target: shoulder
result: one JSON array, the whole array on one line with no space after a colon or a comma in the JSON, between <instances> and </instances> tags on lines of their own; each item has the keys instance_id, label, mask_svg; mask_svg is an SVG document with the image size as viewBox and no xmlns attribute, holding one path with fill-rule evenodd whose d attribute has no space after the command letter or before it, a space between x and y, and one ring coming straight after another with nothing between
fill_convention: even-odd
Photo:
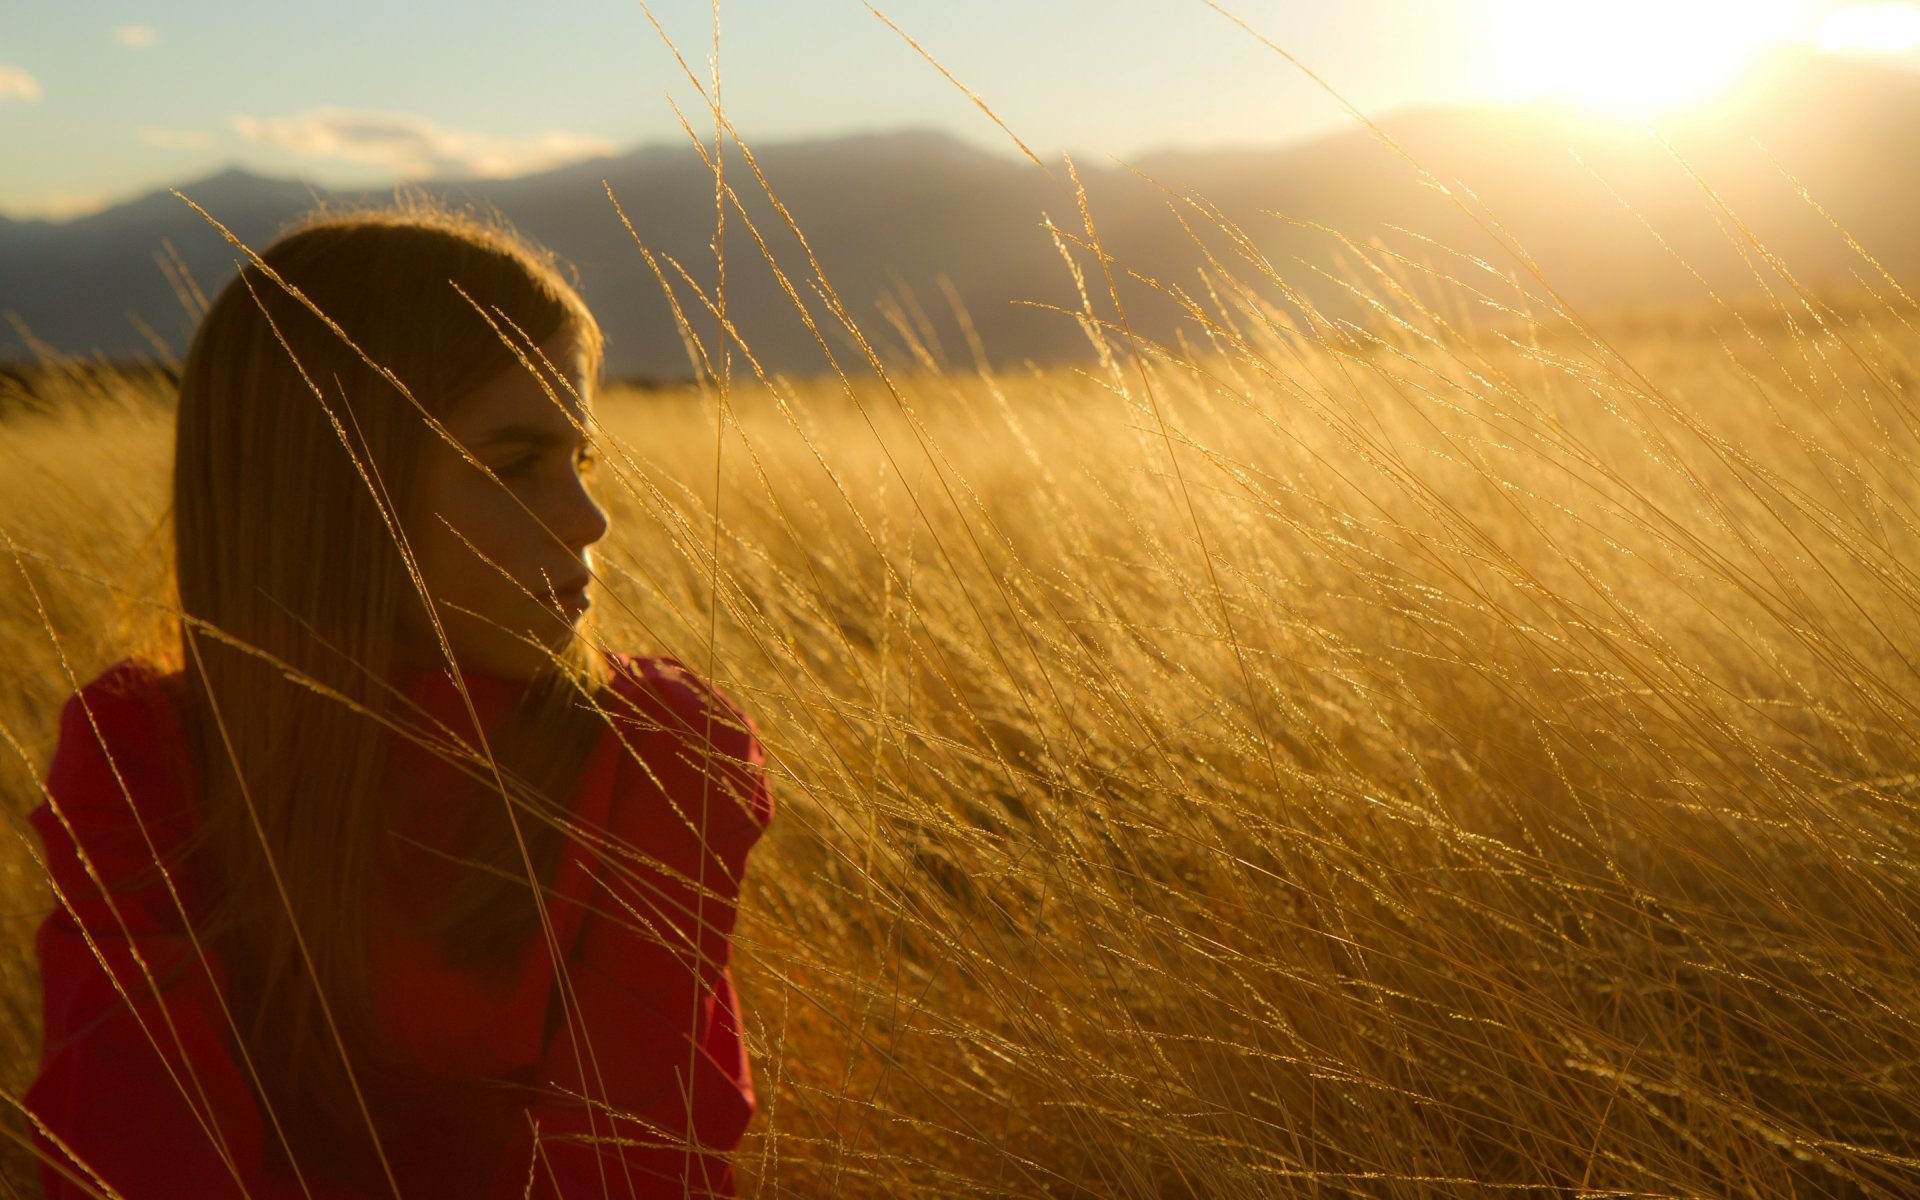
<instances>
[{"instance_id":1,"label":"shoulder","mask_svg":"<svg viewBox=\"0 0 1920 1200\"><path fill-rule=\"evenodd\" d=\"M120 891L150 884L156 855L183 852L196 825L194 767L181 710L184 693L181 677L131 659L116 665L77 691L62 711L58 742L46 774L45 801L29 818L47 851L47 871L70 903L81 903L98 888Z\"/></svg>"},{"instance_id":2,"label":"shoulder","mask_svg":"<svg viewBox=\"0 0 1920 1200\"><path fill-rule=\"evenodd\" d=\"M765 782L765 752L752 719L730 698L682 662L672 657L642 658L610 653L612 703L608 707L609 717L635 757L653 761L661 748L672 747L668 756L698 775L709 775L725 781L757 824L764 826L771 818L772 809Z\"/></svg>"},{"instance_id":3,"label":"shoulder","mask_svg":"<svg viewBox=\"0 0 1920 1200\"><path fill-rule=\"evenodd\" d=\"M181 714L185 690L180 672L165 673L152 663L128 658L107 669L68 699L61 715L59 753L92 743L111 742L107 749L117 749L123 743L132 748L147 743L176 745L185 725Z\"/></svg>"},{"instance_id":4,"label":"shoulder","mask_svg":"<svg viewBox=\"0 0 1920 1200\"><path fill-rule=\"evenodd\" d=\"M67 806L88 806L104 800L130 800L143 809L176 808L190 759L183 714L184 686L179 672L168 673L145 661L128 659L114 665L70 696L62 711L56 748L47 772L47 788L54 798Z\"/></svg>"},{"instance_id":5,"label":"shoulder","mask_svg":"<svg viewBox=\"0 0 1920 1200\"><path fill-rule=\"evenodd\" d=\"M764 757L753 721L740 707L718 689L674 657L637 658L621 654L609 654L613 693L623 704L613 715L682 739L709 742L713 750L725 756L758 762Z\"/></svg>"}]
</instances>

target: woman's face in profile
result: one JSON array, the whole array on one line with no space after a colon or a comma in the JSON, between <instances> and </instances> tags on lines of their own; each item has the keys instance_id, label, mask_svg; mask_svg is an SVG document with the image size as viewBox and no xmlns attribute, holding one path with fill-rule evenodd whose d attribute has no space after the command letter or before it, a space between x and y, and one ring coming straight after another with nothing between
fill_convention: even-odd
<instances>
[{"instance_id":1,"label":"woman's face in profile","mask_svg":"<svg viewBox=\"0 0 1920 1200\"><path fill-rule=\"evenodd\" d=\"M541 348L572 389L555 384L552 397L531 373L516 365L456 402L441 423L474 461L436 435L430 437L418 463L403 524L426 587L460 668L527 680L551 664L551 655L565 647L586 610L592 562L590 548L607 533L608 519L587 490L586 477L592 464L584 432L589 394L588 359L568 333ZM442 658L423 607L409 606L402 622L403 658L432 662Z\"/></svg>"}]
</instances>

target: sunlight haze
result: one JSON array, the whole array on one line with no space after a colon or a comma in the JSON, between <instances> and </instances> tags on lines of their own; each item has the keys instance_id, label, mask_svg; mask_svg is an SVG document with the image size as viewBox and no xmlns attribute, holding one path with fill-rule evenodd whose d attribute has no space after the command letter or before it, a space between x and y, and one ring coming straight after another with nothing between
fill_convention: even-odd
<instances>
[{"instance_id":1,"label":"sunlight haze","mask_svg":"<svg viewBox=\"0 0 1920 1200\"><path fill-rule=\"evenodd\" d=\"M507 0L427 0L402 6L347 0L317 10L219 0L178 8L125 0L77 6L10 6L0 13L0 144L10 168L0 179L0 214L65 219L230 167L332 187L382 187L409 180L509 177L682 138L677 104L697 129L711 129L707 106L636 2L590 0L538 10ZM1308 4L1261 0L1226 6L1253 34L1201 0L1050 0L1046 2L898 0L879 7L1039 153L1129 157L1168 147L1275 146L1352 125L1342 103L1258 40L1266 37L1370 117L1416 108L1559 99L1611 112L1648 116L1725 91L1760 54L1791 46L1913 62L1920 58L1920 5L1829 0L1326 0ZM940 130L992 152L1015 154L1013 142L957 87L857 0L729 0L721 5L720 61L726 110L743 137L762 144L909 128ZM707 2L661 0L652 11L704 83L713 43Z\"/></svg>"},{"instance_id":2,"label":"sunlight haze","mask_svg":"<svg viewBox=\"0 0 1920 1200\"><path fill-rule=\"evenodd\" d=\"M1514 99L1557 96L1599 108L1643 114L1703 98L1728 85L1762 48L1793 42L1807 30L1814 7L1801 0L1570 0L1544 4L1537 0L1508 0L1494 24L1497 68Z\"/></svg>"}]
</instances>

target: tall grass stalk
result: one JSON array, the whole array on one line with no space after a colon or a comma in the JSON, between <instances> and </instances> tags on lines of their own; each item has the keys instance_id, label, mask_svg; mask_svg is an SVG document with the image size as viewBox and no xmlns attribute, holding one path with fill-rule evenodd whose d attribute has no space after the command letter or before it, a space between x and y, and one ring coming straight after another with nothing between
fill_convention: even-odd
<instances>
[{"instance_id":1,"label":"tall grass stalk","mask_svg":"<svg viewBox=\"0 0 1920 1200\"><path fill-rule=\"evenodd\" d=\"M1764 307L1601 325L1429 247L1348 246L1354 317L1312 310L1256 243L1198 202L1179 201L1217 256L1193 281L1150 281L1188 309L1186 336L1165 346L1132 336L1113 263L1084 204L1058 239L1083 288L1082 324L1097 366L1042 371L950 366L907 306L887 325L843 308L813 258L754 225L712 157L732 248L773 254L835 369L816 381L769 376L680 264L641 254L673 297L706 382L679 392L606 394L598 429L615 531L606 558L608 644L700 662L760 720L785 813L756 863L737 943L764 1111L740 1156L749 1195L1434 1196L1516 1191L1594 1195L1902 1196L1920 1182L1920 878L1916 878L1916 617L1920 612L1915 310L1898 294L1840 307L1784 285ZM18 1097L36 1062L37 993L28 934L50 902L25 834L70 665L82 677L117 657L129 631L164 622L165 399L131 378L118 407L55 396L65 415L15 415L0 442L3 803L14 836L0 848L0 1090ZM29 1188L30 1157L17 1146L3 1158L15 1188Z\"/></svg>"}]
</instances>

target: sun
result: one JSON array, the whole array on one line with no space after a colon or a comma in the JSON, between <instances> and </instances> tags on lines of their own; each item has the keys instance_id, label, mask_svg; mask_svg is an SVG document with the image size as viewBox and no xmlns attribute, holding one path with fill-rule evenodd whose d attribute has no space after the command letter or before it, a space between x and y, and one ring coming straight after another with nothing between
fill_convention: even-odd
<instances>
[{"instance_id":1,"label":"sun","mask_svg":"<svg viewBox=\"0 0 1920 1200\"><path fill-rule=\"evenodd\" d=\"M1706 99L1727 87L1764 48L1804 35L1812 17L1809 0L1501 0L1494 6L1493 55L1496 89L1510 99L1556 98L1599 109L1645 116Z\"/></svg>"},{"instance_id":2,"label":"sun","mask_svg":"<svg viewBox=\"0 0 1920 1200\"><path fill-rule=\"evenodd\" d=\"M1820 26L1818 41L1822 48L1832 52L1900 54L1920 49L1920 7L1910 3L1870 3L1849 6L1832 14Z\"/></svg>"}]
</instances>

